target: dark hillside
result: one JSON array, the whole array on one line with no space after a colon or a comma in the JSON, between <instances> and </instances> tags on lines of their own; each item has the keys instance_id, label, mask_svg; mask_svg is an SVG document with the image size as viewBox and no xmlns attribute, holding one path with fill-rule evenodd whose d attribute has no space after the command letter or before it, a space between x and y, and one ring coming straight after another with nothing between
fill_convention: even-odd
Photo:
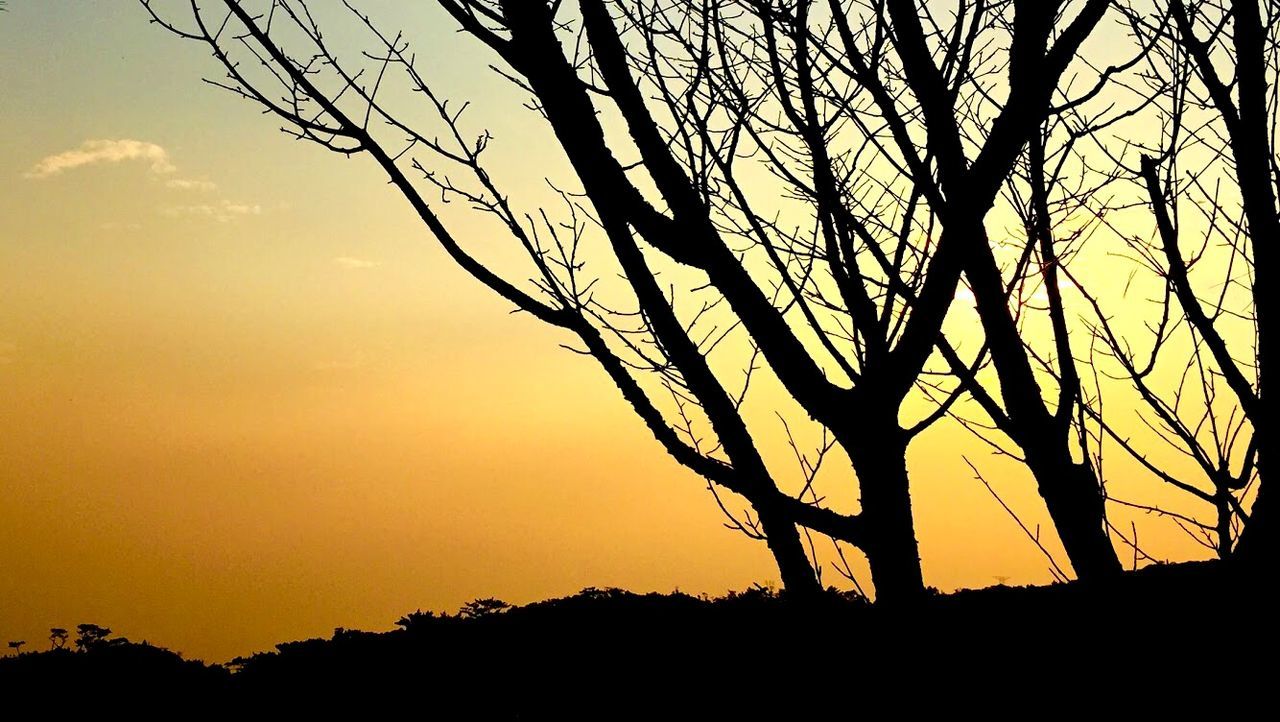
<instances>
[{"instance_id":1,"label":"dark hillside","mask_svg":"<svg viewBox=\"0 0 1280 722\"><path fill-rule=\"evenodd\" d=\"M817 605L795 606L762 589L715 599L588 589L574 596L512 608L481 599L456 616L417 612L402 618L396 631L381 633L337 629L331 638L291 642L228 665L234 672L185 661L164 650L125 643L86 651L33 653L0 661L0 688L32 691L43 688L112 689L121 700L157 690L206 701L205 709L263 704L299 709L337 705L389 710L411 700L448 718L594 717L607 704L607 719L636 715L678 719L695 713L716 719L785 704L795 710L848 709L895 700L913 688L911 704L959 704L980 708L989 700L1045 696L1069 705L1091 698L1169 700L1151 696L1153 689L1177 689L1181 695L1211 695L1217 684L1229 684L1240 701L1254 694L1231 661L1244 653L1261 654L1256 670L1273 670L1275 634L1263 588L1209 564L1150 568L1105 585L1072 584L1033 588L998 587L936 596L919 609L889 611L837 594Z\"/></svg>"}]
</instances>

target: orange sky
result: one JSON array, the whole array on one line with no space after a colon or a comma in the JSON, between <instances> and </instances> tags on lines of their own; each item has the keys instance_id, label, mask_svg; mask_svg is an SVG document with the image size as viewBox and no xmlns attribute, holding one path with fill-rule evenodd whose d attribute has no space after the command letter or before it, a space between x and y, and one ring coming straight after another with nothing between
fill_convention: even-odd
<instances>
[{"instance_id":1,"label":"orange sky","mask_svg":"<svg viewBox=\"0 0 1280 722\"><path fill-rule=\"evenodd\" d=\"M42 646L48 627L90 622L214 661L346 627L384 629L413 608L451 610L480 595L525 602L595 586L719 593L777 577L765 547L727 530L702 482L669 460L591 362L557 347L567 340L510 309L454 268L367 160L342 160L285 138L250 107L197 81L214 70L202 53L150 26L134 3L15 0L0 18L0 117L9 138L0 151L0 487L0 637ZM969 454L1031 524L1048 524L1023 469L992 457L954 426L943 424L915 443L911 460L926 583L942 588L1049 580L1044 561L965 468L960 454ZM437 75L446 92L467 93L498 138L495 152L516 192L539 187L541 170L560 164L553 145L539 142L534 120L464 41L426 11L404 19L455 65ZM1167 526L1143 521L1143 538L1174 559L1200 553ZM1142 496L1154 488L1117 459L1118 482ZM784 445L776 424L758 431L769 450Z\"/></svg>"}]
</instances>

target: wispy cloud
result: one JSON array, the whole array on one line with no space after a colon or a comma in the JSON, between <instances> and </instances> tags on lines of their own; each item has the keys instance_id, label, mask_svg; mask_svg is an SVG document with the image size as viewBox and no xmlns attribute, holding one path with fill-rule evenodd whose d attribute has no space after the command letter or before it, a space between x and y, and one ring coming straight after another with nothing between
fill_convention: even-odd
<instances>
[{"instance_id":1,"label":"wispy cloud","mask_svg":"<svg viewBox=\"0 0 1280 722\"><path fill-rule=\"evenodd\" d=\"M368 269L380 266L380 262L353 257L345 256L333 258L333 262L340 267L353 270L364 269Z\"/></svg>"},{"instance_id":2,"label":"wispy cloud","mask_svg":"<svg viewBox=\"0 0 1280 722\"><path fill-rule=\"evenodd\" d=\"M128 139L111 140L87 140L80 147L45 157L25 174L30 178L41 179L60 174L66 171L94 164L140 161L149 163L151 172L158 174L167 174L176 171L165 148L153 143Z\"/></svg>"},{"instance_id":3,"label":"wispy cloud","mask_svg":"<svg viewBox=\"0 0 1280 722\"><path fill-rule=\"evenodd\" d=\"M173 206L164 209L164 214L172 216L183 216L206 217L221 222L229 222L243 217L261 215L262 209L261 205L229 201L225 199L215 204L201 204Z\"/></svg>"},{"instance_id":4,"label":"wispy cloud","mask_svg":"<svg viewBox=\"0 0 1280 722\"><path fill-rule=\"evenodd\" d=\"M217 190L218 186L216 183L206 180L184 179L173 179L166 182L166 187L177 190L207 192Z\"/></svg>"}]
</instances>

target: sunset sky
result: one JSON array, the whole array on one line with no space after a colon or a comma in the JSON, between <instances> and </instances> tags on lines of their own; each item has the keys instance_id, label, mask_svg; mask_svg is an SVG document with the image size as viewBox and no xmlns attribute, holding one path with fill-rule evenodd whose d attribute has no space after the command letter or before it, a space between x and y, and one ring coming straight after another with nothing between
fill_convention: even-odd
<instances>
[{"instance_id":1,"label":"sunset sky","mask_svg":"<svg viewBox=\"0 0 1280 722\"><path fill-rule=\"evenodd\" d=\"M777 579L765 546L728 530L704 483L668 458L593 362L558 347L570 340L519 314L455 268L368 159L343 159L283 136L255 107L199 81L218 72L206 53L155 28L132 0L12 0L0 18L0 180L0 637L43 647L50 627L92 622L214 662L344 627L383 630L412 609L454 610L469 599L493 596L518 604L598 586L719 593ZM1044 560L963 464L966 453L1055 550L1050 526L1024 470L991 454L954 425L942 424L912 446L913 486L926 583L941 588L1049 581ZM564 164L517 93L484 66L491 60L432 10L406 14L390 0L365 3L415 33L419 45L450 64L431 66L445 93L477 100L475 112L495 132L495 156L516 190L538 187L542 170ZM1174 559L1204 554L1167 525L1143 522L1143 538ZM1147 495L1153 489L1117 460L1118 479Z\"/></svg>"}]
</instances>

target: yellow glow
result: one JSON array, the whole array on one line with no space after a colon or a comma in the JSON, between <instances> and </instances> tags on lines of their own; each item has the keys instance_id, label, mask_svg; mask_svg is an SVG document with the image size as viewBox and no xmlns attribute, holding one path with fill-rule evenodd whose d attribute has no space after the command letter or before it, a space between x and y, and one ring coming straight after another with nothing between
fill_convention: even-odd
<instances>
[{"instance_id":1,"label":"yellow glow","mask_svg":"<svg viewBox=\"0 0 1280 722\"><path fill-rule=\"evenodd\" d=\"M765 548L728 531L702 482L667 458L592 361L557 348L570 340L518 315L455 268L367 160L345 161L282 138L252 109L195 81L214 72L207 58L149 26L133 3L13 3L1 20L0 117L11 138L0 158L0 491L0 637L40 641L46 628L92 622L214 661L344 627L382 629L413 608L450 610L481 595L521 603L594 586L720 592L777 577ZM953 423L942 423L915 443L910 458L926 582L940 588L1049 581L1045 563L960 460L969 455L1056 553L1050 525L1024 468L990 452ZM539 175L562 164L545 138L524 136L531 116L512 112L502 79L457 61L440 77L457 94L475 88L478 116L495 124L497 163L511 170L512 193L543 194ZM168 169L147 149L138 158L92 163L40 178L25 177L42 159L94 139L136 138L167 150ZM1153 482L1115 449L1106 471L1127 496L1200 512ZM1175 526L1137 515L1142 543L1170 559L1204 556ZM794 478L780 427L762 410L757 432L782 476ZM1114 292L1128 274L1103 253L1085 270ZM471 52L437 23L430 32L443 56ZM504 263L504 247L479 239L482 254ZM760 408L781 397L765 379ZM952 323L973 325L960 306Z\"/></svg>"}]
</instances>

